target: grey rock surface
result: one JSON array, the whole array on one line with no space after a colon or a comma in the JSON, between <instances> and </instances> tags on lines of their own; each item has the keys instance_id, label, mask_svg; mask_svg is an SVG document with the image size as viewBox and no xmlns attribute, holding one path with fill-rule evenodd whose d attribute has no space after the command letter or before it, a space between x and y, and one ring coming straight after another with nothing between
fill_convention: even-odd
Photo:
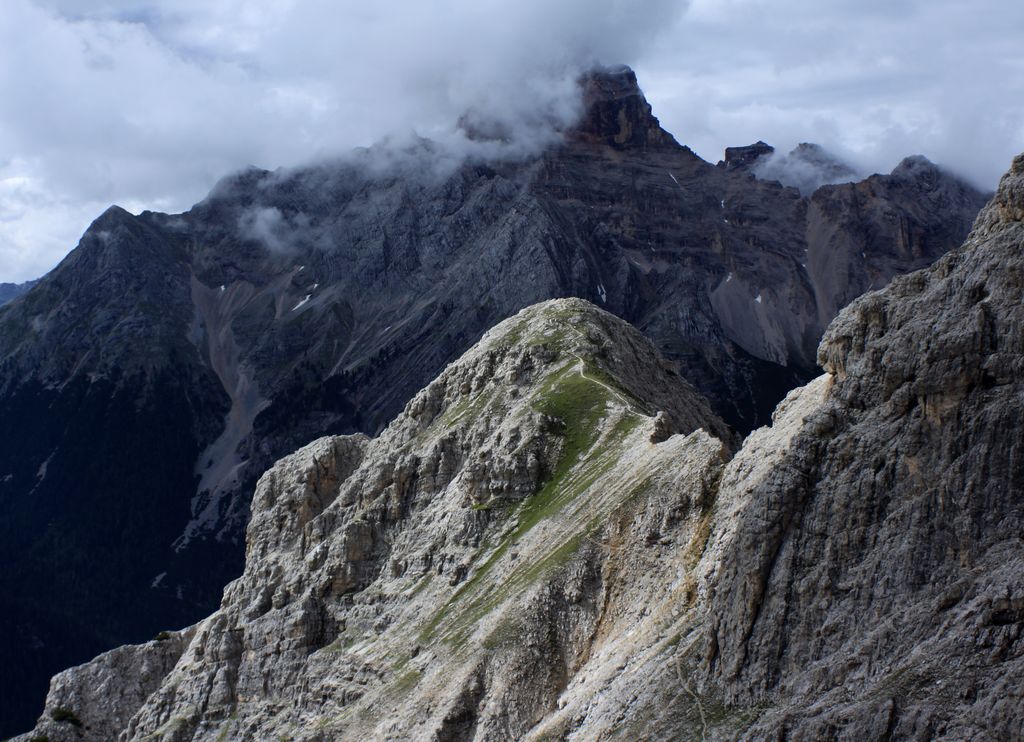
<instances>
[{"instance_id":1,"label":"grey rock surface","mask_svg":"<svg viewBox=\"0 0 1024 742\"><path fill-rule=\"evenodd\" d=\"M755 166L774 153L776 148L760 140L752 145L727 147L724 152L724 159L718 162L718 167L730 170L738 170L744 172L751 172Z\"/></svg>"},{"instance_id":2,"label":"grey rock surface","mask_svg":"<svg viewBox=\"0 0 1024 742\"><path fill-rule=\"evenodd\" d=\"M818 353L832 380L828 398L807 420L775 475L751 493L717 573L711 601L712 678L724 686L728 702L764 705L767 713L746 735L749 739L1016 739L1024 736L1024 706L1022 702L1024 574L1024 468L1021 463L1022 371L1024 367L1024 308L1020 302L1024 253L1024 158L1016 159L964 247L939 260L931 269L898 278L885 290L864 296L842 312L826 334Z\"/></svg>"}]
</instances>

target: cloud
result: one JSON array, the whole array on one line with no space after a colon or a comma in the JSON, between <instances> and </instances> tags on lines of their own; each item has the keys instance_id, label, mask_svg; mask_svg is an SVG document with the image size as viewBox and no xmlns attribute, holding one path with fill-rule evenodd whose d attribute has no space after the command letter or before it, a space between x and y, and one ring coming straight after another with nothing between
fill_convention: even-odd
<instances>
[{"instance_id":1,"label":"cloud","mask_svg":"<svg viewBox=\"0 0 1024 742\"><path fill-rule=\"evenodd\" d=\"M1024 4L1007 0L836 0L825 3L809 0L694 0L685 19L636 69L663 124L706 159L717 160L725 146L742 145L762 139L784 152L803 140L817 142L867 172L889 172L905 155L922 154L986 188L993 188L1014 155L1024 150L1024 48L1019 41L1024 22Z\"/></svg>"},{"instance_id":2,"label":"cloud","mask_svg":"<svg viewBox=\"0 0 1024 742\"><path fill-rule=\"evenodd\" d=\"M92 216L114 201L130 209L185 210L225 174L250 164L273 168L335 155L390 135L449 136L459 115L470 111L478 119L497 120L520 142L539 137L575 114L574 81L580 70L601 59L636 61L659 29L669 27L686 4L677 0L650 0L639 13L635 3L618 0L432 0L370 4L360 0L296 0L262 3L237 0L5 0L0 26L0 152L17 154L19 159L0 163L0 278L21 280L47 270L71 247Z\"/></svg>"},{"instance_id":3,"label":"cloud","mask_svg":"<svg viewBox=\"0 0 1024 742\"><path fill-rule=\"evenodd\" d=\"M767 180L776 180L785 185L797 188L805 195L809 196L822 185L855 182L865 176L815 143L803 143L787 154L777 150L769 155L759 158L752 170L760 178Z\"/></svg>"},{"instance_id":4,"label":"cloud","mask_svg":"<svg viewBox=\"0 0 1024 742\"><path fill-rule=\"evenodd\" d=\"M1017 35L1024 22L1024 6L1004 0L955 1L751 0L432 0L372 3L358 0L4 0L0 34L0 281L39 276L65 254L90 221L112 202L136 210L181 211L202 198L220 177L251 164L270 169L328 159L389 136L402 143L424 136L463 146L452 125L465 112L476 122L497 123L523 148L542 145L552 126L575 115L574 80L578 71L595 62L633 64L662 124L707 159L716 161L725 146L765 139L784 152L800 141L816 141L863 169L891 169L903 155L920 152L991 187L1024 141L1024 68Z\"/></svg>"},{"instance_id":5,"label":"cloud","mask_svg":"<svg viewBox=\"0 0 1024 742\"><path fill-rule=\"evenodd\" d=\"M257 207L245 211L239 218L239 230L241 237L262 243L271 250L278 251L285 249L285 240L291 226L277 207Z\"/></svg>"}]
</instances>

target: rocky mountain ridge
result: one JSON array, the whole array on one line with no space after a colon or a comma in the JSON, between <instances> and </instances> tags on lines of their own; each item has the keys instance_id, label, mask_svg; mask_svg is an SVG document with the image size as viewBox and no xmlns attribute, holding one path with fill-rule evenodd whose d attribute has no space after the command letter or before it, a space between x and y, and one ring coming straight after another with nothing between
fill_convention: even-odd
<instances>
[{"instance_id":1,"label":"rocky mountain ridge","mask_svg":"<svg viewBox=\"0 0 1024 742\"><path fill-rule=\"evenodd\" d=\"M451 159L427 141L400 153L380 147L316 167L272 173L253 169L225 179L206 200L180 216L109 209L90 227L76 250L29 293L0 310L0 437L12 443L0 451L0 556L9 567L0 578L0 609L9 625L0 638L0 664L25 668L23 677L0 679L0 720L26 711L53 671L122 642L146 639L162 626L189 624L215 607L222 586L242 570L242 539L255 480L277 458L325 434L376 434L438 373L498 322L537 302L569 295L585 298L636 325L710 401L715 412L741 431L762 424L784 392L815 374L815 346L828 321L851 299L899 274L928 264L962 241L984 196L925 162L853 184L826 186L807 198L792 188L705 163L661 128L630 70L623 68L592 75L583 86L585 116L560 144L526 160Z\"/></svg>"},{"instance_id":2,"label":"rocky mountain ridge","mask_svg":"<svg viewBox=\"0 0 1024 742\"><path fill-rule=\"evenodd\" d=\"M482 704L485 682L513 692L520 678L540 672L538 692L507 705L496 687L488 690L491 718L473 726L517 729L541 712L569 668L547 666L548 636L518 642L521 622L538 618L563 638L591 633L599 606L584 592L597 573L587 566L560 590L585 590L567 605L548 593L550 576L581 569L574 554L601 540L605 518L626 519L638 497L658 489L668 498L672 479L648 481L671 462L692 461L695 470L723 457L729 448L702 429L729 438L728 430L639 333L621 321L580 300L558 300L527 309L487 333L482 341L415 397L377 440L348 436L321 439L278 463L260 480L247 542L247 572L226 591L221 611L201 625L137 649L119 650L98 660L89 685L76 670L62 676L53 706L74 710L81 739L216 736L263 738L302 736L308 726L325 736L425 738L434 727L442 738L455 738L463 727L467 692ZM130 678L138 661L161 669L149 678L147 687L172 705L185 701L194 713L156 709L144 718L138 711L146 693L122 697L110 672L115 666ZM658 518L649 517L648 541L669 543L677 520L688 517L689 504L674 495ZM394 718L389 707L419 685L432 700L423 703L435 712ZM227 732L223 721L243 718L235 707L272 686L272 703ZM481 663L474 649L480 642L509 657L502 663ZM54 721L44 732L58 740L69 724ZM229 638L260 634L259 647ZM101 697L109 693L125 700L112 709ZM333 715L361 722L332 724ZM322 709L309 717L312 701Z\"/></svg>"},{"instance_id":3,"label":"rocky mountain ridge","mask_svg":"<svg viewBox=\"0 0 1024 742\"><path fill-rule=\"evenodd\" d=\"M1019 155L962 249L855 301L830 326L818 350L824 375L787 395L770 426L753 432L734 454L720 423L635 331L596 308L570 299L532 307L502 324L417 396L380 438L326 438L279 462L260 482L248 535L246 572L226 590L220 610L195 626L149 644L117 650L54 678L46 713L35 731L54 739L562 739L1017 739L1024 734L1020 678L1024 676L1024 468L1018 429L1024 406L1024 160Z\"/></svg>"}]
</instances>

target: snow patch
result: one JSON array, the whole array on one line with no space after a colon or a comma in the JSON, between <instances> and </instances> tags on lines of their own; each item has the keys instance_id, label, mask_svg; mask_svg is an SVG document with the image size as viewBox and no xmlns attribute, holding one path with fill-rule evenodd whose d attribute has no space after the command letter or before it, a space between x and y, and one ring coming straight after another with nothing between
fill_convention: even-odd
<instances>
[{"instance_id":1,"label":"snow patch","mask_svg":"<svg viewBox=\"0 0 1024 742\"><path fill-rule=\"evenodd\" d=\"M598 293L603 304L607 302L607 294L605 288L602 283L598 283L597 288Z\"/></svg>"},{"instance_id":2,"label":"snow patch","mask_svg":"<svg viewBox=\"0 0 1024 742\"><path fill-rule=\"evenodd\" d=\"M685 193L685 190L680 183L674 174L670 171L666 171L674 183L675 183L679 189Z\"/></svg>"},{"instance_id":3,"label":"snow patch","mask_svg":"<svg viewBox=\"0 0 1024 742\"><path fill-rule=\"evenodd\" d=\"M729 272L726 277L725 282L726 283L730 282L732 280L733 276L732 272Z\"/></svg>"},{"instance_id":4,"label":"snow patch","mask_svg":"<svg viewBox=\"0 0 1024 742\"><path fill-rule=\"evenodd\" d=\"M307 294L304 298L295 305L292 309L293 312L297 310L307 303L311 299L312 294Z\"/></svg>"},{"instance_id":5,"label":"snow patch","mask_svg":"<svg viewBox=\"0 0 1024 742\"><path fill-rule=\"evenodd\" d=\"M754 301L759 304L763 303L762 302L762 297L760 293L755 297Z\"/></svg>"},{"instance_id":6,"label":"snow patch","mask_svg":"<svg viewBox=\"0 0 1024 742\"><path fill-rule=\"evenodd\" d=\"M226 286L223 284L219 286L219 290L220 292L224 292L226 290Z\"/></svg>"},{"instance_id":7,"label":"snow patch","mask_svg":"<svg viewBox=\"0 0 1024 742\"><path fill-rule=\"evenodd\" d=\"M720 205L721 209L724 209L725 207L725 201L724 199L720 201Z\"/></svg>"},{"instance_id":8,"label":"snow patch","mask_svg":"<svg viewBox=\"0 0 1024 742\"><path fill-rule=\"evenodd\" d=\"M37 471L36 476L38 480L42 481L46 477L48 466L56 452L56 449L40 465Z\"/></svg>"},{"instance_id":9,"label":"snow patch","mask_svg":"<svg viewBox=\"0 0 1024 742\"><path fill-rule=\"evenodd\" d=\"M166 571L157 575L153 580L151 584L151 589L159 588L168 573Z\"/></svg>"}]
</instances>

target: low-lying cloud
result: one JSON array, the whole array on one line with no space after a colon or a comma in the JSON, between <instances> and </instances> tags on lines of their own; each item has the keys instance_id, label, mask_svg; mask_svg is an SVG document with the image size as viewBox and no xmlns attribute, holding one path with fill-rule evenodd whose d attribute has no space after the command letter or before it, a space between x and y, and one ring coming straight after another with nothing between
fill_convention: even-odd
<instances>
[{"instance_id":1,"label":"low-lying cloud","mask_svg":"<svg viewBox=\"0 0 1024 742\"><path fill-rule=\"evenodd\" d=\"M765 139L784 152L800 141L817 141L865 171L890 169L905 155L920 152L990 188L1024 140L1024 68L1018 35L1024 23L1024 5L1003 0L866 1L754 0L427 0L417 3L366 3L362 0L5 0L0 34L0 280L23 280L44 273L73 245L90 220L114 202L129 210L181 211L202 198L218 178L251 164L270 169L326 159L389 137L400 143L428 137L457 152L461 146L492 154L527 152L543 145L576 114L575 77L592 63L632 63L661 121L679 140L714 162L724 147ZM462 115L479 128L495 127L508 138L503 144L468 143L453 125Z\"/></svg>"},{"instance_id":2,"label":"low-lying cloud","mask_svg":"<svg viewBox=\"0 0 1024 742\"><path fill-rule=\"evenodd\" d=\"M788 153L776 151L759 159L752 169L759 179L776 180L785 185L797 188L804 196L809 196L822 185L851 182L861 179L864 175L846 162L813 143L802 143Z\"/></svg>"},{"instance_id":3,"label":"low-lying cloud","mask_svg":"<svg viewBox=\"0 0 1024 742\"><path fill-rule=\"evenodd\" d=\"M636 61L660 31L672 27L687 3L676 0L650 0L641 5L623 0L440 0L411 3L334 0L283 0L273 3L220 0L5 0L0 26L0 152L19 156L0 163L0 279L24 279L48 269L72 244L90 219L114 201L130 209L183 210L199 199L223 174L251 164L269 168L299 164L376 142L384 136L450 138L460 115L500 124L517 146L540 145L556 124L576 115L575 80L581 70L600 60Z\"/></svg>"},{"instance_id":4,"label":"low-lying cloud","mask_svg":"<svg viewBox=\"0 0 1024 742\"><path fill-rule=\"evenodd\" d=\"M636 71L662 122L706 160L716 161L725 146L746 145L761 139L785 153L801 141L817 142L863 172L889 172L905 155L922 154L985 189L993 189L1014 155L1024 150L1024 45L1019 41L1024 24L1024 3L1002 0L833 0L826 3L804 0L693 0L683 23L661 40Z\"/></svg>"}]
</instances>

